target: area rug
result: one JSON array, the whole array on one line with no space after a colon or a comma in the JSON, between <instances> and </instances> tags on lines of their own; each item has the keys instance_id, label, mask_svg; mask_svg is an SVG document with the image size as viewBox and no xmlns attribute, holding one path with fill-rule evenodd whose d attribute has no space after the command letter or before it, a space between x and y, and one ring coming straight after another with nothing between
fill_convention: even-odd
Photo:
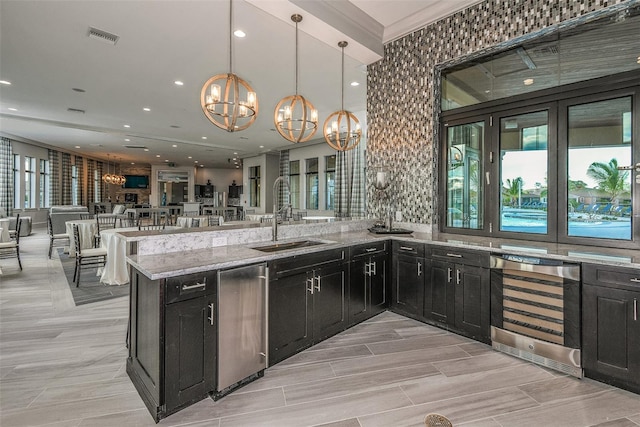
<instances>
[{"instance_id":1,"label":"area rug","mask_svg":"<svg viewBox=\"0 0 640 427\"><path fill-rule=\"evenodd\" d=\"M76 287L73 277L75 265L75 258L70 258L67 254L63 252L63 248L58 248L58 254L70 289L76 306L86 304L98 302L129 295L129 285L112 286L100 283L100 278L97 274L97 268L81 269L80 286Z\"/></svg>"}]
</instances>

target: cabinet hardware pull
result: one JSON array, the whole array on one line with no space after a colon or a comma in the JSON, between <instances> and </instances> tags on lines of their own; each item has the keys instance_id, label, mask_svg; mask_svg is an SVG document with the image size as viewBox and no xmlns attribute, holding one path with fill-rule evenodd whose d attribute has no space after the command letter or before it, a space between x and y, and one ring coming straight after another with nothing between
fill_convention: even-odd
<instances>
[{"instance_id":1,"label":"cabinet hardware pull","mask_svg":"<svg viewBox=\"0 0 640 427\"><path fill-rule=\"evenodd\" d=\"M208 317L208 318L210 325L214 326L214 303L209 303L211 304L208 304L210 314Z\"/></svg>"},{"instance_id":2,"label":"cabinet hardware pull","mask_svg":"<svg viewBox=\"0 0 640 427\"><path fill-rule=\"evenodd\" d=\"M462 258L463 258L463 255L459 254L449 253L445 254L449 257Z\"/></svg>"},{"instance_id":3,"label":"cabinet hardware pull","mask_svg":"<svg viewBox=\"0 0 640 427\"><path fill-rule=\"evenodd\" d=\"M315 289L318 293L319 292L321 291L320 287L321 277L319 276L314 277L314 278L317 284L315 285Z\"/></svg>"},{"instance_id":4,"label":"cabinet hardware pull","mask_svg":"<svg viewBox=\"0 0 640 427\"><path fill-rule=\"evenodd\" d=\"M452 274L453 272L452 268L447 268L447 283L453 282L452 281Z\"/></svg>"},{"instance_id":5,"label":"cabinet hardware pull","mask_svg":"<svg viewBox=\"0 0 640 427\"><path fill-rule=\"evenodd\" d=\"M410 251L414 251L415 249L411 247L401 246L400 249L403 250Z\"/></svg>"},{"instance_id":6,"label":"cabinet hardware pull","mask_svg":"<svg viewBox=\"0 0 640 427\"><path fill-rule=\"evenodd\" d=\"M267 357L265 352L259 352L259 355L266 358Z\"/></svg>"},{"instance_id":7,"label":"cabinet hardware pull","mask_svg":"<svg viewBox=\"0 0 640 427\"><path fill-rule=\"evenodd\" d=\"M366 263L364 266L364 272L365 276L371 276L371 263Z\"/></svg>"},{"instance_id":8,"label":"cabinet hardware pull","mask_svg":"<svg viewBox=\"0 0 640 427\"><path fill-rule=\"evenodd\" d=\"M634 321L637 321L637 300L638 299L634 298Z\"/></svg>"},{"instance_id":9,"label":"cabinet hardware pull","mask_svg":"<svg viewBox=\"0 0 640 427\"><path fill-rule=\"evenodd\" d=\"M419 262L417 264L417 273L418 277L420 277L422 273L422 264L423 263Z\"/></svg>"},{"instance_id":10,"label":"cabinet hardware pull","mask_svg":"<svg viewBox=\"0 0 640 427\"><path fill-rule=\"evenodd\" d=\"M376 248L366 248L365 251L369 253L372 252L376 251Z\"/></svg>"},{"instance_id":11,"label":"cabinet hardware pull","mask_svg":"<svg viewBox=\"0 0 640 427\"><path fill-rule=\"evenodd\" d=\"M640 279L636 278L631 278L630 281L636 283L640 283Z\"/></svg>"},{"instance_id":12,"label":"cabinet hardware pull","mask_svg":"<svg viewBox=\"0 0 640 427\"><path fill-rule=\"evenodd\" d=\"M461 282L461 271L458 269L456 269L456 284L460 284Z\"/></svg>"},{"instance_id":13,"label":"cabinet hardware pull","mask_svg":"<svg viewBox=\"0 0 640 427\"><path fill-rule=\"evenodd\" d=\"M308 278L306 279L307 287L307 291L311 293L313 296L314 292L314 277L310 278Z\"/></svg>"},{"instance_id":14,"label":"cabinet hardware pull","mask_svg":"<svg viewBox=\"0 0 640 427\"><path fill-rule=\"evenodd\" d=\"M372 262L370 263L372 268L370 268L370 275L376 276L376 262Z\"/></svg>"},{"instance_id":15,"label":"cabinet hardware pull","mask_svg":"<svg viewBox=\"0 0 640 427\"><path fill-rule=\"evenodd\" d=\"M193 285L189 285L183 284L182 287L182 291L193 290L193 289L202 288L204 289L206 286L206 277L205 277L202 283L197 283Z\"/></svg>"}]
</instances>

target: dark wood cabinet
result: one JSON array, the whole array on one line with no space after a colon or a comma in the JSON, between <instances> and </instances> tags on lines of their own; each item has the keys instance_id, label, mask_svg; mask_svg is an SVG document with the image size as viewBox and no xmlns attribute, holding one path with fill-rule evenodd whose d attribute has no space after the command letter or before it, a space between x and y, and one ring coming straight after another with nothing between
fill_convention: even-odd
<instances>
[{"instance_id":1,"label":"dark wood cabinet","mask_svg":"<svg viewBox=\"0 0 640 427\"><path fill-rule=\"evenodd\" d=\"M421 317L423 309L423 296L426 264L424 254L424 244L412 242L405 242L393 241L393 273L394 277L392 287L392 294L391 307L402 314L415 318Z\"/></svg>"},{"instance_id":2,"label":"dark wood cabinet","mask_svg":"<svg viewBox=\"0 0 640 427\"><path fill-rule=\"evenodd\" d=\"M349 283L349 326L358 323L384 311L388 306L388 297L389 293L388 284L389 264L387 248L388 242L384 241L363 245L359 245L351 248L351 259Z\"/></svg>"},{"instance_id":3,"label":"dark wood cabinet","mask_svg":"<svg viewBox=\"0 0 640 427\"><path fill-rule=\"evenodd\" d=\"M275 261L270 264L269 303L269 364L272 365L336 333L347 328L347 304L348 266L344 250L332 250L311 254L301 255Z\"/></svg>"},{"instance_id":4,"label":"dark wood cabinet","mask_svg":"<svg viewBox=\"0 0 640 427\"><path fill-rule=\"evenodd\" d=\"M583 303L582 326L582 359L585 376L636 392L640 394L640 306L640 270L583 264L583 284L582 299Z\"/></svg>"},{"instance_id":5,"label":"dark wood cabinet","mask_svg":"<svg viewBox=\"0 0 640 427\"><path fill-rule=\"evenodd\" d=\"M431 248L431 258L428 268L429 273L425 283L423 314L424 318L478 340L490 343L490 282L489 257L487 253L471 251L461 251L448 248Z\"/></svg>"},{"instance_id":6,"label":"dark wood cabinet","mask_svg":"<svg viewBox=\"0 0 640 427\"><path fill-rule=\"evenodd\" d=\"M187 275L168 279L151 280L133 268L131 273L129 356L127 360L127 372L150 412L156 421L206 397L215 390L216 370L217 327L215 314L216 294L216 272Z\"/></svg>"}]
</instances>

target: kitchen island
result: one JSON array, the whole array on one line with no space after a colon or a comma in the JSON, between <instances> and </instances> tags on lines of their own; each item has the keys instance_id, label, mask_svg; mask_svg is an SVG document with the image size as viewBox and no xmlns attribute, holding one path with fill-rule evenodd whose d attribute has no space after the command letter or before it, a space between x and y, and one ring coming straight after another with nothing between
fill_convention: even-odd
<instances>
[{"instance_id":1,"label":"kitchen island","mask_svg":"<svg viewBox=\"0 0 640 427\"><path fill-rule=\"evenodd\" d=\"M154 418L158 420L209 395L216 396L217 318L216 280L218 272L254 264L267 264L269 268L268 350L266 354L270 366L379 312L388 309L484 342L491 342L489 314L493 289L488 282L490 268L482 260L490 255L509 254L524 257L541 256L546 259L579 264L595 272L587 284L610 298L612 286L624 286L624 298L615 300L630 315L617 319L633 331L629 336L616 335L629 350L623 357L616 353L615 360L598 360L599 346L610 341L596 335L605 319L598 320L592 311L582 313L581 322L589 327L582 329L583 365L586 375L638 392L639 379L637 327L631 311L640 291L633 279L640 279L640 255L635 252L602 248L555 245L517 241L476 239L457 236L441 236L437 239L420 229L409 236L380 236L368 232L366 222L353 222L324 224L321 229L305 228L317 225L285 226L281 228L287 238L281 243L307 241L318 243L274 251L266 233L244 237L262 240L235 244L246 230L227 231L226 245L175 252L132 255L128 260L132 267L131 320L131 343L127 371ZM455 258L450 271L460 272L460 284L472 296L457 309L455 296L445 299L445 306L453 308L451 320L434 316L434 294L428 291L435 281L433 265L440 253ZM597 281L598 276L628 274L630 283L620 285ZM477 263L473 271L480 279L464 281L465 265ZM587 303L596 306L599 296L587 287ZM181 354L190 356L188 364L176 364L172 361ZM207 242L222 242L224 237L207 235ZM462 313L469 314L463 323L456 323L455 318ZM398 273L415 271L419 281ZM152 237L139 235L130 237L138 242ZM412 247L417 248L417 253L402 254ZM611 362L618 363L618 369L612 371ZM457 255L466 256L467 261L461 262Z\"/></svg>"}]
</instances>

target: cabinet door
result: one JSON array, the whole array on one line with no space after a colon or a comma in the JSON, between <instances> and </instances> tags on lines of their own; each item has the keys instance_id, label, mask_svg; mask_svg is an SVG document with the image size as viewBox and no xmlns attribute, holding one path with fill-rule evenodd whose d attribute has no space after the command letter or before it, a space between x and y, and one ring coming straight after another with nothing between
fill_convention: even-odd
<instances>
[{"instance_id":1,"label":"cabinet door","mask_svg":"<svg viewBox=\"0 0 640 427\"><path fill-rule=\"evenodd\" d=\"M311 300L312 296L307 287L307 273L300 273L270 281L269 289L269 364L272 365L286 358L311 345L313 337L311 328Z\"/></svg>"},{"instance_id":2,"label":"cabinet door","mask_svg":"<svg viewBox=\"0 0 640 427\"><path fill-rule=\"evenodd\" d=\"M389 263L387 254L380 254L371 258L371 270L369 292L370 297L369 298L370 308L368 318L385 310L388 305L388 266Z\"/></svg>"},{"instance_id":3,"label":"cabinet door","mask_svg":"<svg viewBox=\"0 0 640 427\"><path fill-rule=\"evenodd\" d=\"M583 290L583 363L587 376L592 371L597 374L596 378L607 382L611 379L615 385L617 381L624 383L620 385L638 392L640 391L640 314L637 306L640 301L640 292L634 292L626 290L584 285Z\"/></svg>"},{"instance_id":4,"label":"cabinet door","mask_svg":"<svg viewBox=\"0 0 640 427\"><path fill-rule=\"evenodd\" d=\"M455 284L455 327L459 330L464 332L476 339L487 341L490 336L490 311L489 307L490 303L489 288L489 269L465 265L456 264L453 280Z\"/></svg>"},{"instance_id":5,"label":"cabinet door","mask_svg":"<svg viewBox=\"0 0 640 427\"><path fill-rule=\"evenodd\" d=\"M215 390L216 352L216 325L213 311L214 303L214 296L201 297L167 305L165 311L165 398L166 412L170 412L174 409L206 397L208 393Z\"/></svg>"},{"instance_id":6,"label":"cabinet door","mask_svg":"<svg viewBox=\"0 0 640 427\"><path fill-rule=\"evenodd\" d=\"M429 276L426 281L425 287L424 310L424 317L431 320L444 324L453 324L455 303L454 302L454 283L453 279L455 267L453 263L436 260L431 260L429 268Z\"/></svg>"},{"instance_id":7,"label":"cabinet door","mask_svg":"<svg viewBox=\"0 0 640 427\"><path fill-rule=\"evenodd\" d=\"M393 288L393 298L392 305L397 309L407 314L414 316L418 316L422 311L422 301L418 297L419 293L423 287L423 277L424 261L422 257L410 256L399 254L396 256L395 269L395 280Z\"/></svg>"},{"instance_id":8,"label":"cabinet door","mask_svg":"<svg viewBox=\"0 0 640 427\"><path fill-rule=\"evenodd\" d=\"M315 270L313 274L313 282L314 286L313 299L313 337L314 341L319 341L345 329L347 325L346 290L346 281L347 265L341 263L336 265L325 267L319 270Z\"/></svg>"},{"instance_id":9,"label":"cabinet door","mask_svg":"<svg viewBox=\"0 0 640 427\"><path fill-rule=\"evenodd\" d=\"M350 268L349 293L349 324L352 325L364 320L368 317L369 306L368 297L369 280L366 269L369 262L369 258L361 257L351 263Z\"/></svg>"}]
</instances>

